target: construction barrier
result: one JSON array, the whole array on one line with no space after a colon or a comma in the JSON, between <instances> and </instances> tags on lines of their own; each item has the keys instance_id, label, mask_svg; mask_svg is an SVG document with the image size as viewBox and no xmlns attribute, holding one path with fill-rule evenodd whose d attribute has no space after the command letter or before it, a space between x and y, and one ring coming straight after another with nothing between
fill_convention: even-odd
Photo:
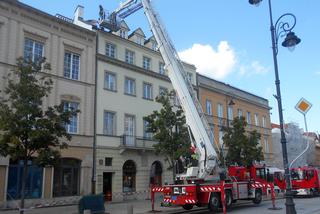
<instances>
[{"instance_id":1,"label":"construction barrier","mask_svg":"<svg viewBox=\"0 0 320 214\"><path fill-rule=\"evenodd\" d=\"M224 214L226 214L226 203L225 188L225 181L223 180L220 181L221 196L221 200L223 211Z\"/></svg>"}]
</instances>

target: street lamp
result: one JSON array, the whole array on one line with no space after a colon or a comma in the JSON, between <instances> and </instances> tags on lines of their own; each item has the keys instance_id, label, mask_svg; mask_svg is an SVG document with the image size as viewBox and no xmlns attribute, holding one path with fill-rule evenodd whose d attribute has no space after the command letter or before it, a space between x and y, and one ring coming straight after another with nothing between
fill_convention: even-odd
<instances>
[{"instance_id":1,"label":"street lamp","mask_svg":"<svg viewBox=\"0 0 320 214\"><path fill-rule=\"evenodd\" d=\"M286 207L286 214L296 214L295 206L291 189L291 184L290 171L288 165L288 159L286 143L286 139L284 131L283 117L281 97L280 84L278 69L277 57L278 51L278 40L280 36L286 36L284 42L282 42L282 46L287 47L291 50L293 50L294 46L300 43L302 41L291 31L295 26L296 22L296 18L293 14L289 13L284 14L278 18L275 24L273 24L271 4L271 0L268 0L269 5L270 25L273 55L275 75L275 82L277 94L276 97L278 104L279 117L281 136L282 151L283 159L283 163L285 171L286 191L285 195L286 201L285 203ZM288 22L284 22L282 21L284 17L289 17L293 18L293 24L290 25ZM256 5L258 4L263 0L249 0L249 4Z\"/></svg>"}]
</instances>

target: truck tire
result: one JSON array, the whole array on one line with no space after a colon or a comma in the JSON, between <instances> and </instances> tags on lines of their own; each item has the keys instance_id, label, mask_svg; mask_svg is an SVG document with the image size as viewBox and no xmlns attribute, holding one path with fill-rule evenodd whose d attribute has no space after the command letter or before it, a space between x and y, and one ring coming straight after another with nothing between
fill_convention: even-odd
<instances>
[{"instance_id":1,"label":"truck tire","mask_svg":"<svg viewBox=\"0 0 320 214\"><path fill-rule=\"evenodd\" d=\"M225 196L226 208L229 209L231 208L233 203L232 192L230 190L226 190L228 191L225 191Z\"/></svg>"},{"instance_id":2,"label":"truck tire","mask_svg":"<svg viewBox=\"0 0 320 214\"><path fill-rule=\"evenodd\" d=\"M210 211L218 211L221 206L221 199L220 194L216 193L211 193L210 199L209 202L208 207Z\"/></svg>"},{"instance_id":3,"label":"truck tire","mask_svg":"<svg viewBox=\"0 0 320 214\"><path fill-rule=\"evenodd\" d=\"M252 200L254 204L260 204L262 200L262 191L260 189L256 189L258 190L255 190L255 198Z\"/></svg>"},{"instance_id":4,"label":"truck tire","mask_svg":"<svg viewBox=\"0 0 320 214\"><path fill-rule=\"evenodd\" d=\"M193 204L184 204L182 207L186 210L191 210L193 208Z\"/></svg>"}]
</instances>

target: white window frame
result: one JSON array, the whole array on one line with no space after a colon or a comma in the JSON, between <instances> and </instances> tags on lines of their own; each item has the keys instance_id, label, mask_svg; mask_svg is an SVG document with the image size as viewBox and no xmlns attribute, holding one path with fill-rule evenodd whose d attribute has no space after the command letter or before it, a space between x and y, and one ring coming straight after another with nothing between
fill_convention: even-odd
<instances>
[{"instance_id":1,"label":"white window frame","mask_svg":"<svg viewBox=\"0 0 320 214\"><path fill-rule=\"evenodd\" d=\"M258 113L256 113L254 114L255 126L257 126L258 128L259 124L259 117Z\"/></svg>"},{"instance_id":2,"label":"white window frame","mask_svg":"<svg viewBox=\"0 0 320 214\"><path fill-rule=\"evenodd\" d=\"M144 82L143 85L143 98L149 100L153 100L153 87L151 83L148 83Z\"/></svg>"},{"instance_id":3,"label":"white window frame","mask_svg":"<svg viewBox=\"0 0 320 214\"><path fill-rule=\"evenodd\" d=\"M25 37L24 40L24 45L23 50L24 48L24 54L23 52L25 59L26 57L26 44L27 40L30 40L32 43L31 57L31 61L34 62L35 62L36 58L35 60L35 55L36 45L40 45L41 47L41 57L45 56L44 55L44 43L30 38L29 37Z\"/></svg>"},{"instance_id":4,"label":"white window frame","mask_svg":"<svg viewBox=\"0 0 320 214\"><path fill-rule=\"evenodd\" d=\"M125 52L125 61L126 63L134 65L135 63L135 52L127 49Z\"/></svg>"},{"instance_id":5,"label":"white window frame","mask_svg":"<svg viewBox=\"0 0 320 214\"><path fill-rule=\"evenodd\" d=\"M76 80L80 80L81 66L81 56L80 54L69 51L66 50L64 54L64 68L63 66L64 77L69 79ZM76 55L77 56L79 57L79 65L78 63L79 70L77 71L78 73L77 77L79 78L76 79L72 77L74 72L75 72L72 68L73 61ZM65 69L65 60L66 54L70 54L71 56L71 61L70 65L71 67L69 68L70 70L69 76L66 76Z\"/></svg>"},{"instance_id":6,"label":"white window frame","mask_svg":"<svg viewBox=\"0 0 320 214\"><path fill-rule=\"evenodd\" d=\"M212 116L212 104L211 100L207 99L206 100L206 111L208 115Z\"/></svg>"},{"instance_id":7,"label":"white window frame","mask_svg":"<svg viewBox=\"0 0 320 214\"><path fill-rule=\"evenodd\" d=\"M165 75L165 63L161 62L159 62L159 74Z\"/></svg>"},{"instance_id":8,"label":"white window frame","mask_svg":"<svg viewBox=\"0 0 320 214\"><path fill-rule=\"evenodd\" d=\"M106 42L105 49L105 55L112 58L116 58L116 45L108 42Z\"/></svg>"},{"instance_id":9,"label":"white window frame","mask_svg":"<svg viewBox=\"0 0 320 214\"><path fill-rule=\"evenodd\" d=\"M67 133L74 134L78 134L79 132L79 114L78 114L74 116L72 116L72 118L75 117L77 122L76 127L76 132L71 131L70 128L71 130L71 125L69 124L65 124L65 126ZM70 109L72 104L76 104L77 105L77 109L79 109L80 105L80 103L79 102L64 100L62 102L64 103L64 107L65 109L65 104L67 104L69 109ZM72 122L72 119L70 119L71 121L69 122Z\"/></svg>"},{"instance_id":10,"label":"white window frame","mask_svg":"<svg viewBox=\"0 0 320 214\"><path fill-rule=\"evenodd\" d=\"M104 84L104 88L107 90L113 91L117 91L117 78L115 73L111 72L107 72L109 71L105 72ZM109 81L111 80L109 77L108 81L109 80L107 83L107 77L108 75L113 77L114 79L114 88L111 87L111 84L113 84Z\"/></svg>"},{"instance_id":11,"label":"white window frame","mask_svg":"<svg viewBox=\"0 0 320 214\"><path fill-rule=\"evenodd\" d=\"M105 110L104 112L103 119L103 134L106 135L115 136L116 134L116 118L117 118L116 116L116 112L108 111ZM106 120L106 116L109 115L107 114L112 115L112 128L111 133L108 133L110 130L107 129L111 127L107 127Z\"/></svg>"},{"instance_id":12,"label":"white window frame","mask_svg":"<svg viewBox=\"0 0 320 214\"><path fill-rule=\"evenodd\" d=\"M147 70L151 70L151 58L149 57L143 56L143 61L142 65L143 63L143 68Z\"/></svg>"},{"instance_id":13,"label":"white window frame","mask_svg":"<svg viewBox=\"0 0 320 214\"><path fill-rule=\"evenodd\" d=\"M251 118L251 112L247 111L247 115L246 120L248 125L251 125L251 121L252 123Z\"/></svg>"},{"instance_id":14,"label":"white window frame","mask_svg":"<svg viewBox=\"0 0 320 214\"><path fill-rule=\"evenodd\" d=\"M136 83L135 79L129 77L125 77L124 86L124 91L126 95L129 95L136 96ZM128 85L127 83L132 83ZM132 89L133 91L130 90Z\"/></svg>"},{"instance_id":15,"label":"white window frame","mask_svg":"<svg viewBox=\"0 0 320 214\"><path fill-rule=\"evenodd\" d=\"M266 116L263 116L262 119L262 127L265 128L266 128Z\"/></svg>"},{"instance_id":16,"label":"white window frame","mask_svg":"<svg viewBox=\"0 0 320 214\"><path fill-rule=\"evenodd\" d=\"M151 132L147 132L147 128L148 122L147 121L143 119L143 137L146 139L150 139L148 140L152 139L153 135L153 133Z\"/></svg>"},{"instance_id":17,"label":"white window frame","mask_svg":"<svg viewBox=\"0 0 320 214\"><path fill-rule=\"evenodd\" d=\"M242 109L238 109L238 117L239 119L242 115L243 117L243 113Z\"/></svg>"}]
</instances>

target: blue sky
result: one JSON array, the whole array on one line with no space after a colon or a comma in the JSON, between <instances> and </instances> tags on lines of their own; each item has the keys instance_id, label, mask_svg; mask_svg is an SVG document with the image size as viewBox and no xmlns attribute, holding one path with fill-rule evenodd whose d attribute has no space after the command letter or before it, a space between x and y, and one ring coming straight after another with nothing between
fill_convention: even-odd
<instances>
[{"instance_id":1,"label":"blue sky","mask_svg":"<svg viewBox=\"0 0 320 214\"><path fill-rule=\"evenodd\" d=\"M263 1L258 7L251 6L247 0L200 0L196 1L186 0L153 0L154 4L162 19L178 52L183 60L193 63L197 66L199 72L218 79L239 88L268 99L271 109L271 121L278 124L278 113L277 102L273 96L276 92L275 88L273 63L271 46L270 29L267 0ZM289 12L295 14L297 18L297 22L294 32L303 41L291 52L281 46L282 38L280 38L278 59L284 118L285 122L294 122L299 123L300 127L304 129L303 115L293 108L302 96L314 105L307 114L308 131L320 131L319 121L320 115L320 69L319 54L320 44L319 40L320 0L314 0L303 1L299 0L273 0L272 5L274 21L283 14ZM98 8L100 4L107 10L113 11L120 4L119 0L22 0L25 3L53 15L57 13L72 18L75 8L79 4L85 7L84 19L98 19ZM129 17L126 21L132 31L141 26L147 36L151 35L149 26L143 12L139 11ZM201 52L202 57L198 57Z\"/></svg>"}]
</instances>

